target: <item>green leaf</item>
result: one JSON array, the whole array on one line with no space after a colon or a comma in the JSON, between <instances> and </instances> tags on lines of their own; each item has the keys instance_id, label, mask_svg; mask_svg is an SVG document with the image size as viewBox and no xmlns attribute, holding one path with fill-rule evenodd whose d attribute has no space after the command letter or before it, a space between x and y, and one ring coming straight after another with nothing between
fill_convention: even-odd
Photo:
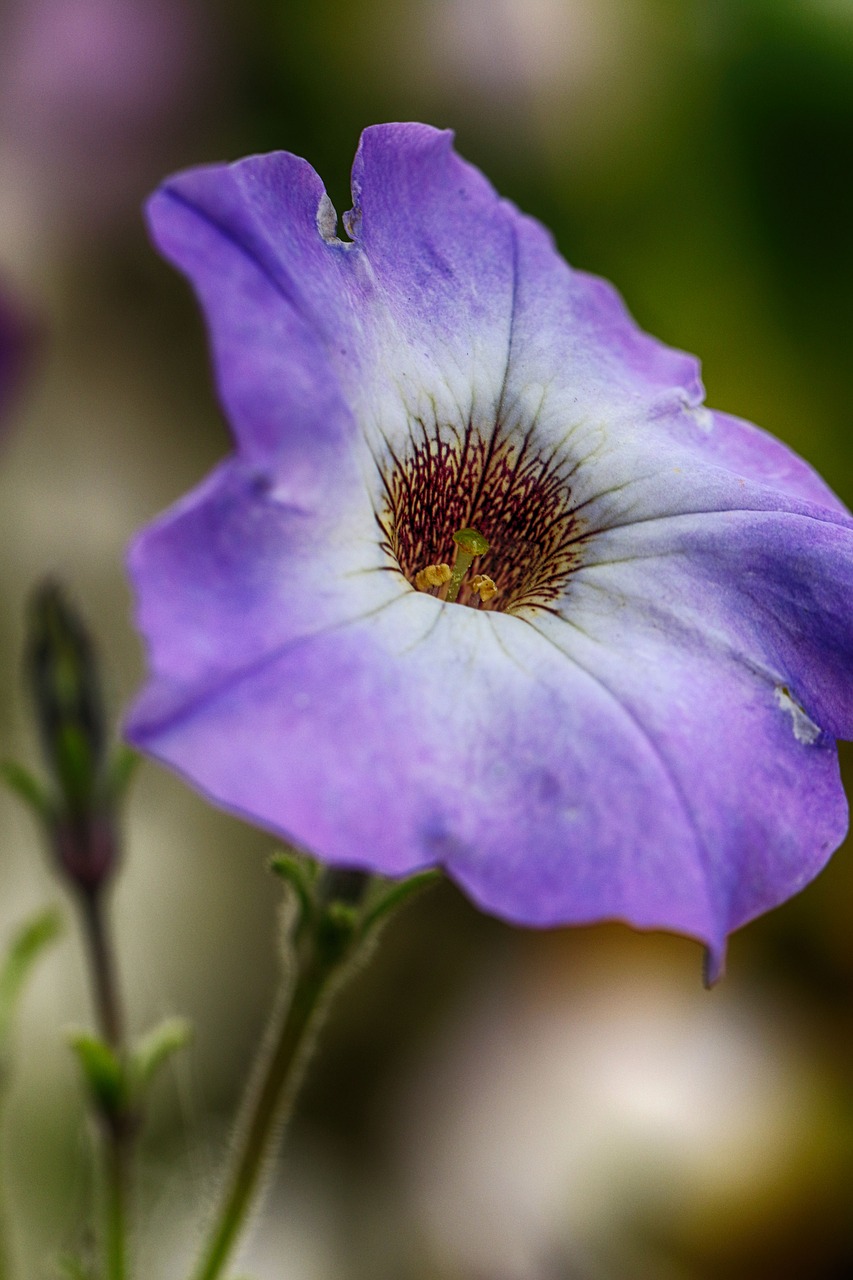
<instances>
[{"instance_id":1,"label":"green leaf","mask_svg":"<svg viewBox=\"0 0 853 1280\"><path fill-rule=\"evenodd\" d=\"M0 967L0 1055L5 1054L11 1025L23 987L41 953L61 933L62 917L56 908L48 908L39 912L29 919L15 934Z\"/></svg>"},{"instance_id":2,"label":"green leaf","mask_svg":"<svg viewBox=\"0 0 853 1280\"><path fill-rule=\"evenodd\" d=\"M191 1024L185 1019L176 1017L166 1019L146 1034L138 1041L131 1054L130 1063L130 1072L133 1088L141 1093L147 1089L158 1070L174 1053L188 1044L192 1037L193 1031Z\"/></svg>"},{"instance_id":3,"label":"green leaf","mask_svg":"<svg viewBox=\"0 0 853 1280\"><path fill-rule=\"evenodd\" d=\"M104 1114L111 1117L118 1115L124 1108L127 1096L127 1089L124 1067L112 1047L95 1035L84 1031L72 1031L69 1036L69 1044L78 1057L87 1087L97 1108Z\"/></svg>"},{"instance_id":4,"label":"green leaf","mask_svg":"<svg viewBox=\"0 0 853 1280\"><path fill-rule=\"evenodd\" d=\"M13 761L2 761L0 765L0 777L6 784L32 811L39 820L50 823L54 813L54 807L48 793L40 781L23 766Z\"/></svg>"}]
</instances>

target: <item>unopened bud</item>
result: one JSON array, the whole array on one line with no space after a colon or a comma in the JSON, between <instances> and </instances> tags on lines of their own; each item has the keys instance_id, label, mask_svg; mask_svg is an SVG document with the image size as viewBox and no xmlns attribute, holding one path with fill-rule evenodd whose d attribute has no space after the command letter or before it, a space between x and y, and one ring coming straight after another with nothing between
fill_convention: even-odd
<instances>
[{"instance_id":1,"label":"unopened bud","mask_svg":"<svg viewBox=\"0 0 853 1280\"><path fill-rule=\"evenodd\" d=\"M58 585L50 581L38 589L32 600L25 660L43 750L47 764L68 807L73 810L85 810L91 803L104 762L105 736L101 694L93 644L81 619L65 599Z\"/></svg>"},{"instance_id":2,"label":"unopened bud","mask_svg":"<svg viewBox=\"0 0 853 1280\"><path fill-rule=\"evenodd\" d=\"M57 583L48 582L38 589L32 600L25 656L26 671L34 704L42 748L56 793L47 827L60 867L78 887L90 891L99 887L114 868L117 855L117 842L108 774L106 736L96 652L84 622L69 604Z\"/></svg>"}]
</instances>

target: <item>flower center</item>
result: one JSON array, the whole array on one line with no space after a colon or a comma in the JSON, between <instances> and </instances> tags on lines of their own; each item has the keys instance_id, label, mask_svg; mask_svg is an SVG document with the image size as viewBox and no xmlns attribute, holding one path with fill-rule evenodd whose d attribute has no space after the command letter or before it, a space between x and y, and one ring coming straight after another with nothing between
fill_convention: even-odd
<instances>
[{"instance_id":1,"label":"flower center","mask_svg":"<svg viewBox=\"0 0 853 1280\"><path fill-rule=\"evenodd\" d=\"M390 450L387 465L380 464L384 491L383 510L377 513L386 551L412 586L458 604L513 613L529 608L546 607L560 596L580 557L579 527L571 508L571 462L560 448L549 453L534 448L531 431L502 434L499 427L489 439L470 426L464 433L427 427L419 421L409 455L401 459Z\"/></svg>"}]
</instances>

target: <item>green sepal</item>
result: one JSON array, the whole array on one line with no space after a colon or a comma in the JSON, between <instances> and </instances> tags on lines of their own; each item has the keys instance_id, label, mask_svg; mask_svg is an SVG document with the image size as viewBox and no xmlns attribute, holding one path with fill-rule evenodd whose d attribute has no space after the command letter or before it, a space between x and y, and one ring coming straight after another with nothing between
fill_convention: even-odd
<instances>
[{"instance_id":1,"label":"green sepal","mask_svg":"<svg viewBox=\"0 0 853 1280\"><path fill-rule=\"evenodd\" d=\"M270 858L269 869L287 884L296 909L295 918L289 915L285 919L286 938L301 947L311 938L311 944L326 965L337 965L361 945L369 942L395 910L442 878L442 872L432 869L393 883L355 871L329 869L304 855L282 852ZM345 883L347 876L355 882L351 885Z\"/></svg>"},{"instance_id":2,"label":"green sepal","mask_svg":"<svg viewBox=\"0 0 853 1280\"><path fill-rule=\"evenodd\" d=\"M272 856L269 864L270 870L287 884L294 896L297 915L293 926L293 936L298 936L306 925L315 920L317 909L315 894L317 871L316 865L294 854L282 853Z\"/></svg>"},{"instance_id":3,"label":"green sepal","mask_svg":"<svg viewBox=\"0 0 853 1280\"><path fill-rule=\"evenodd\" d=\"M414 875L395 883L368 908L361 921L359 933L362 939L366 939L385 922L391 913L418 894L438 883L442 878L442 873L435 868Z\"/></svg>"},{"instance_id":4,"label":"green sepal","mask_svg":"<svg viewBox=\"0 0 853 1280\"><path fill-rule=\"evenodd\" d=\"M325 906L316 922L315 943L318 952L327 964L337 964L343 959L358 934L360 918L360 912L357 907L341 901L332 901Z\"/></svg>"},{"instance_id":5,"label":"green sepal","mask_svg":"<svg viewBox=\"0 0 853 1280\"><path fill-rule=\"evenodd\" d=\"M18 929L0 964L0 1067L6 1057L10 1030L22 989L34 966L44 949L59 936L62 926L62 918L56 907L39 911Z\"/></svg>"},{"instance_id":6,"label":"green sepal","mask_svg":"<svg viewBox=\"0 0 853 1280\"><path fill-rule=\"evenodd\" d=\"M107 800L112 803L118 803L123 799L141 761L142 757L131 748L124 744L120 744L113 752L108 765L104 787Z\"/></svg>"},{"instance_id":7,"label":"green sepal","mask_svg":"<svg viewBox=\"0 0 853 1280\"><path fill-rule=\"evenodd\" d=\"M55 807L53 801L41 782L26 768L14 761L2 761L0 765L0 778L30 809L39 820L47 824L51 823L55 814Z\"/></svg>"},{"instance_id":8,"label":"green sepal","mask_svg":"<svg viewBox=\"0 0 853 1280\"><path fill-rule=\"evenodd\" d=\"M144 1095L161 1066L176 1052L187 1045L192 1038L193 1028L188 1020L178 1017L170 1017L142 1036L131 1051L129 1063L129 1076L130 1086L136 1099Z\"/></svg>"},{"instance_id":9,"label":"green sepal","mask_svg":"<svg viewBox=\"0 0 853 1280\"><path fill-rule=\"evenodd\" d=\"M34 592L30 602L25 653L26 669L46 761L62 795L64 810L76 815L88 813L103 771L105 755L105 728L100 686L99 662L94 644L84 621L67 599L62 588L56 581L41 582Z\"/></svg>"},{"instance_id":10,"label":"green sepal","mask_svg":"<svg viewBox=\"0 0 853 1280\"><path fill-rule=\"evenodd\" d=\"M111 1118L120 1115L126 1108L128 1097L127 1077L123 1064L111 1046L94 1034L84 1031L72 1031L68 1038L80 1064L88 1091L97 1109L103 1114Z\"/></svg>"},{"instance_id":11,"label":"green sepal","mask_svg":"<svg viewBox=\"0 0 853 1280\"><path fill-rule=\"evenodd\" d=\"M93 806L96 786L96 762L92 748L83 729L78 724L62 724L56 728L54 740L54 764L66 806L73 813L88 813Z\"/></svg>"},{"instance_id":12,"label":"green sepal","mask_svg":"<svg viewBox=\"0 0 853 1280\"><path fill-rule=\"evenodd\" d=\"M56 1259L57 1274L65 1280L95 1280L95 1271L80 1259L71 1255L62 1255Z\"/></svg>"}]
</instances>

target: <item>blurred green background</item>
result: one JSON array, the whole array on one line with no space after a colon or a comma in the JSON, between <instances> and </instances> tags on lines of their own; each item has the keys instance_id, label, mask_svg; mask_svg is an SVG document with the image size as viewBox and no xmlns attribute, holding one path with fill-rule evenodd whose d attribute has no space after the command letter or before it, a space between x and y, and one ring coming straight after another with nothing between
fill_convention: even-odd
<instances>
[{"instance_id":1,"label":"blurred green background","mask_svg":"<svg viewBox=\"0 0 853 1280\"><path fill-rule=\"evenodd\" d=\"M37 758L18 679L24 600L39 577L61 574L100 636L116 715L142 675L122 557L131 532L202 477L229 444L209 380L203 330L186 286L148 248L138 205L168 169L280 146L308 157L340 210L348 207L348 171L361 127L380 120L419 119L456 129L458 146L505 194L549 225L570 262L613 279L645 329L702 357L709 403L761 423L810 459L848 502L853 502L853 0L45 0L0 2L0 275L41 326L40 360L0 450L0 755ZM402 916L336 1010L263 1214L234 1272L262 1280L605 1280L847 1276L853 1267L853 871L846 847L803 895L733 938L726 981L705 993L696 945L610 926L547 934L522 933L480 916L448 885ZM226 1149L229 1116L273 993L278 887L263 869L270 839L210 810L176 780L144 765L129 809L126 862L114 896L114 916L131 1024L136 1032L167 1012L192 1017L197 1039L157 1092L143 1149L137 1243L146 1280L179 1275ZM64 939L44 962L24 1002L0 1149L7 1227L21 1277L51 1277L57 1252L79 1245L92 1192L89 1131L63 1028L92 1021L78 936L70 911ZM26 814L0 793L0 940L34 907L64 898Z\"/></svg>"}]
</instances>

